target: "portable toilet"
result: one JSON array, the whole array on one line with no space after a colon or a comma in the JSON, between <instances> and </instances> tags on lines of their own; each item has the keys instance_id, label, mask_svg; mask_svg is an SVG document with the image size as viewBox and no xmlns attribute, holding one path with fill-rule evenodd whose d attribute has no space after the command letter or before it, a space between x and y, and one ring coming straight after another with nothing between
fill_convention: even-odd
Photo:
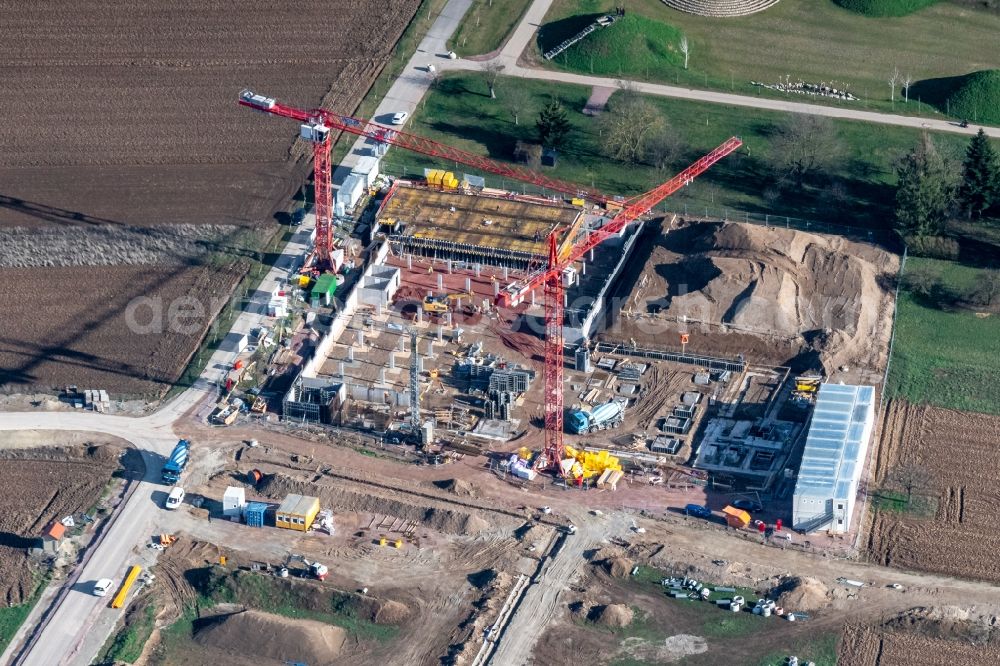
<instances>
[{"instance_id":1,"label":"portable toilet","mask_svg":"<svg viewBox=\"0 0 1000 666\"><path fill-rule=\"evenodd\" d=\"M265 523L265 518L268 505L260 502L248 502L244 509L244 518L247 525L251 527L263 527Z\"/></svg>"},{"instance_id":2,"label":"portable toilet","mask_svg":"<svg viewBox=\"0 0 1000 666\"><path fill-rule=\"evenodd\" d=\"M243 508L246 504L245 493L245 489L241 487L235 487L231 486L226 489L223 498L223 515L227 517L237 517L242 516Z\"/></svg>"}]
</instances>

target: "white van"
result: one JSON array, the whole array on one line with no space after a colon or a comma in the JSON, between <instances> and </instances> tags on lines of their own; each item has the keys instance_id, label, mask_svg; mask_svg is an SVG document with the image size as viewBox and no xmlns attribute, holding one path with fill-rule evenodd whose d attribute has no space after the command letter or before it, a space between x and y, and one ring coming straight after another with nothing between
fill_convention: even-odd
<instances>
[{"instance_id":1,"label":"white van","mask_svg":"<svg viewBox=\"0 0 1000 666\"><path fill-rule=\"evenodd\" d=\"M165 508L171 510L175 509L182 504L185 496L185 492L183 488L179 486L174 486L170 492L165 504Z\"/></svg>"}]
</instances>

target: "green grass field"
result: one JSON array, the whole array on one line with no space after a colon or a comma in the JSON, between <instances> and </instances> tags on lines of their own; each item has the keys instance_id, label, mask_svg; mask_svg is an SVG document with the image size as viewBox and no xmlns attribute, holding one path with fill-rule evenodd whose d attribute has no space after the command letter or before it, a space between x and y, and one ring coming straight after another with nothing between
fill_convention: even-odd
<instances>
[{"instance_id":1,"label":"green grass field","mask_svg":"<svg viewBox=\"0 0 1000 666\"><path fill-rule=\"evenodd\" d=\"M800 664L812 661L818 666L838 666L837 651L838 633L828 633L815 636L806 643L788 647L774 653L759 662L759 666L783 666L787 664L786 657L792 654L798 656Z\"/></svg>"},{"instance_id":2,"label":"green grass field","mask_svg":"<svg viewBox=\"0 0 1000 666\"><path fill-rule=\"evenodd\" d=\"M733 135L741 135L746 145L667 201L671 210L681 211L710 208L720 213L725 209L760 214L785 215L822 222L879 229L888 226L895 197L893 160L918 142L917 130L847 121L834 121L847 157L832 173L829 181L820 185L807 184L801 189L768 202L764 196L774 177L769 165L770 137L776 124L789 119L789 114L654 97L648 98L668 120L674 131L682 135L687 146L677 163L662 171L646 165L628 166L605 158L599 150L598 121L580 113L590 92L589 88L541 81L500 78L496 100L489 99L484 79L472 73L446 76L429 92L410 124L411 132L501 160L511 160L517 139L536 141L534 122L541 107L553 96L565 106L574 130L569 144L562 152L558 166L550 172L557 177L590 186L612 194L632 195L648 190ZM457 168L401 151L393 151L383 160L389 173L419 173L424 166ZM510 110L504 106L505 91L514 85L530 92L530 103L521 106L520 124L515 125ZM955 134L938 136L940 149L960 154L968 140ZM488 179L491 185L511 188L514 182ZM835 199L830 198L834 189L843 195Z\"/></svg>"},{"instance_id":3,"label":"green grass field","mask_svg":"<svg viewBox=\"0 0 1000 666\"><path fill-rule=\"evenodd\" d=\"M683 56L679 48L681 32L668 24L637 14L627 14L606 29L599 29L564 52L557 60L565 69L603 76L619 76L624 72L640 72L644 74L642 78L668 80L678 68L683 68ZM568 19L565 25L561 23L546 26L546 34L558 35L560 39L544 40L545 48L559 44L563 35L576 33L600 15L585 14Z\"/></svg>"},{"instance_id":4,"label":"green grass field","mask_svg":"<svg viewBox=\"0 0 1000 666\"><path fill-rule=\"evenodd\" d=\"M501 47L521 19L530 4L530 0L474 0L472 5L452 37L448 42L448 46L461 56L473 56L491 53Z\"/></svg>"},{"instance_id":5,"label":"green grass field","mask_svg":"<svg viewBox=\"0 0 1000 666\"><path fill-rule=\"evenodd\" d=\"M837 6L830 0L802 0L782 2L761 13L737 19L720 20L692 15L667 8L660 0L636 0L628 5L629 14L637 14L685 33L692 45L688 72L679 66L646 68L651 54L621 62L621 76L681 85L772 96L785 95L751 86L750 80L773 83L789 78L814 83L826 82L862 97L862 101L851 102L789 94L789 99L900 113L941 115L934 106L919 101L915 85L908 104L903 102L902 83L897 86L896 103L890 103L889 73L895 65L915 82L964 75L973 70L1000 68L1000 49L984 47L995 43L1000 30L1000 15L944 2L902 18L872 19ZM572 18L606 12L619 4L613 0L555 0L539 34L540 47L531 47L541 64L540 52L575 32ZM590 74L589 60L566 52L547 66ZM636 48L624 31L614 34L619 25L597 31L605 33L612 50ZM655 45L662 50L673 45Z\"/></svg>"},{"instance_id":6,"label":"green grass field","mask_svg":"<svg viewBox=\"0 0 1000 666\"><path fill-rule=\"evenodd\" d=\"M138 660L155 626L156 608L153 603L147 603L138 616L129 626L125 627L111 638L99 657L97 663L112 663L125 662L131 664Z\"/></svg>"},{"instance_id":7,"label":"green grass field","mask_svg":"<svg viewBox=\"0 0 1000 666\"><path fill-rule=\"evenodd\" d=\"M51 574L47 572L38 576L35 590L30 599L19 605L4 607L0 607L0 654L4 651L43 593L51 578Z\"/></svg>"},{"instance_id":8,"label":"green grass field","mask_svg":"<svg viewBox=\"0 0 1000 666\"><path fill-rule=\"evenodd\" d=\"M898 304L896 336L889 377L889 395L918 403L926 403L959 410L1000 414L1000 392L992 389L1000 382L1000 315L981 317L970 311L945 311L921 302L913 295L901 290ZM978 280L979 270L951 262L929 259L910 258L907 262L907 272L919 266L928 267L939 271L945 284L961 288Z\"/></svg>"}]
</instances>

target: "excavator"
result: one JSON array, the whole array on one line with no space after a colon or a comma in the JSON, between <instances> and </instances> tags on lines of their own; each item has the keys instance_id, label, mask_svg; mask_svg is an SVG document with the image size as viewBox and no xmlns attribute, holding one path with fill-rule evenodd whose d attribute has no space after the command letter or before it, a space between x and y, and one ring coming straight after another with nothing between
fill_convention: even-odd
<instances>
[{"instance_id":1,"label":"excavator","mask_svg":"<svg viewBox=\"0 0 1000 666\"><path fill-rule=\"evenodd\" d=\"M425 313L434 314L440 314L449 311L454 308L455 304L462 299L469 299L470 303L474 295L470 293L447 293L449 294L428 295L423 302L423 309Z\"/></svg>"}]
</instances>

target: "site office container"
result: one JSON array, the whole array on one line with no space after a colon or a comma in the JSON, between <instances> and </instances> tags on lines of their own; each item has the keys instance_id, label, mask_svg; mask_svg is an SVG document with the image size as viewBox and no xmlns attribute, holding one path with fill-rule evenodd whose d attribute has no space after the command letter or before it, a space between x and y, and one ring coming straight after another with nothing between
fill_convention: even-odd
<instances>
[{"instance_id":1,"label":"site office container","mask_svg":"<svg viewBox=\"0 0 1000 666\"><path fill-rule=\"evenodd\" d=\"M317 497L289 494L282 502L276 512L275 523L277 527L301 531L308 531L320 510L320 504Z\"/></svg>"}]
</instances>

